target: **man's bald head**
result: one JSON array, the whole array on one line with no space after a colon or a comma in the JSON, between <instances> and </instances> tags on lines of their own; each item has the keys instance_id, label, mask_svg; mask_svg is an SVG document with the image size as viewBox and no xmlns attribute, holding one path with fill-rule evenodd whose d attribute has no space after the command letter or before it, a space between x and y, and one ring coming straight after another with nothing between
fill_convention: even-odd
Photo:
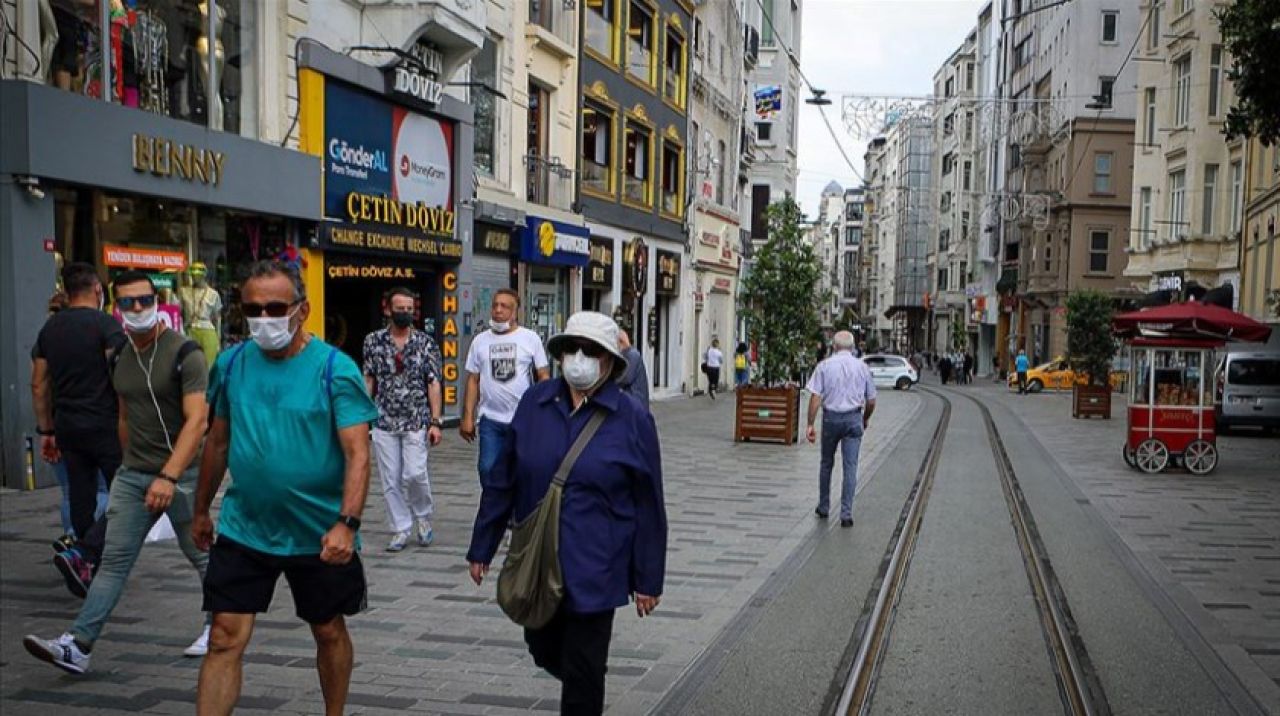
<instances>
[{"instance_id":1,"label":"man's bald head","mask_svg":"<svg viewBox=\"0 0 1280 716\"><path fill-rule=\"evenodd\" d=\"M628 332L625 330L618 330L618 345L620 350L624 351L630 348L632 344L631 343Z\"/></svg>"}]
</instances>

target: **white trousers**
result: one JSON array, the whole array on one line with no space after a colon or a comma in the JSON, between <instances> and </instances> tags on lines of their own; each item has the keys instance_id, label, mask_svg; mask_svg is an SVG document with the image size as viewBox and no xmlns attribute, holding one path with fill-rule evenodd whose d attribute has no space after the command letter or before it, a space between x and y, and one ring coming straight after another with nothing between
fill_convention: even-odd
<instances>
[{"instance_id":1,"label":"white trousers","mask_svg":"<svg viewBox=\"0 0 1280 716\"><path fill-rule=\"evenodd\" d=\"M414 519L429 519L433 512L434 503L428 476L428 447L425 429L416 431L386 431L375 428L372 432L374 450L387 507L388 521L393 532L409 531L412 527Z\"/></svg>"}]
</instances>

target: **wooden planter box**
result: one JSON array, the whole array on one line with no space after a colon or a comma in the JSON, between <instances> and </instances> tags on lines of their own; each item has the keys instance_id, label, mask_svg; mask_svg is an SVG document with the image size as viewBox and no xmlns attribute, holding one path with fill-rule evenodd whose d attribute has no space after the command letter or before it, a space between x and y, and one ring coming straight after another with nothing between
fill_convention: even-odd
<instances>
[{"instance_id":1,"label":"wooden planter box","mask_svg":"<svg viewBox=\"0 0 1280 716\"><path fill-rule=\"evenodd\" d=\"M784 444L796 443L798 437L798 425L800 401L800 391L798 387L778 388L768 388L746 386L736 389L735 442L758 440L780 442Z\"/></svg>"},{"instance_id":2,"label":"wooden planter box","mask_svg":"<svg viewBox=\"0 0 1280 716\"><path fill-rule=\"evenodd\" d=\"M1109 386L1075 385L1073 391L1073 418L1101 417L1105 419L1111 419L1111 406L1112 394Z\"/></svg>"}]
</instances>

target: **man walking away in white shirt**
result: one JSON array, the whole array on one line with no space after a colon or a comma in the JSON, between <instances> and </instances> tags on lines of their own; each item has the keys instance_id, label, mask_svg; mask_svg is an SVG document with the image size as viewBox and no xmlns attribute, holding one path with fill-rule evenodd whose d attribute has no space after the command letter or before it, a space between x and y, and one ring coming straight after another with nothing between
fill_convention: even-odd
<instances>
[{"instance_id":1,"label":"man walking away in white shirt","mask_svg":"<svg viewBox=\"0 0 1280 716\"><path fill-rule=\"evenodd\" d=\"M806 387L811 393L807 418L807 440L813 444L817 438L815 423L819 407L823 410L821 453L819 476L819 502L814 514L823 519L828 518L830 507L830 484L836 448L841 447L843 474L841 501L841 527L851 527L853 523L852 511L857 479L858 456L862 436L875 409L876 391L869 369L863 361L853 355L854 337L849 331L839 331L833 338L834 354L819 363Z\"/></svg>"},{"instance_id":2,"label":"man walking away in white shirt","mask_svg":"<svg viewBox=\"0 0 1280 716\"><path fill-rule=\"evenodd\" d=\"M517 314L520 299L514 290L500 289L494 293L491 305L490 329L476 336L472 341L465 364L467 375L463 401L463 414L459 430L463 439L470 443L479 437L478 471L482 484L501 453L519 401L532 384L549 378L549 362L541 341L536 333L518 325Z\"/></svg>"},{"instance_id":3,"label":"man walking away in white shirt","mask_svg":"<svg viewBox=\"0 0 1280 716\"><path fill-rule=\"evenodd\" d=\"M711 345L706 352L704 360L704 371L706 374L709 382L709 386L708 390L710 398L714 400L720 377L721 370L723 363L723 354L720 349L718 339L713 339Z\"/></svg>"}]
</instances>

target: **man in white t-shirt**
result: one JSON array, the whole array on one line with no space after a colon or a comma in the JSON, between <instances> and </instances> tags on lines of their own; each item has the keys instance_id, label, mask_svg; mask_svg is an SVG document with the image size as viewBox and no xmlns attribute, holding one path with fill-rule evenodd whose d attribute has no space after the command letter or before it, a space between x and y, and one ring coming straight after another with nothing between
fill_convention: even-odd
<instances>
[{"instance_id":1,"label":"man in white t-shirt","mask_svg":"<svg viewBox=\"0 0 1280 716\"><path fill-rule=\"evenodd\" d=\"M703 366L709 382L709 396L713 401L719 382L721 369L723 364L723 354L720 349L718 339L714 339L704 355L704 359Z\"/></svg>"},{"instance_id":2,"label":"man in white t-shirt","mask_svg":"<svg viewBox=\"0 0 1280 716\"><path fill-rule=\"evenodd\" d=\"M521 398L532 384L549 378L549 362L540 338L536 333L517 324L518 295L512 289L500 289L492 296L490 330L480 333L472 341L465 364L467 375L463 400L463 413L459 430L461 437L469 443L479 437L478 473L483 480L499 457L508 434L511 421Z\"/></svg>"}]
</instances>

